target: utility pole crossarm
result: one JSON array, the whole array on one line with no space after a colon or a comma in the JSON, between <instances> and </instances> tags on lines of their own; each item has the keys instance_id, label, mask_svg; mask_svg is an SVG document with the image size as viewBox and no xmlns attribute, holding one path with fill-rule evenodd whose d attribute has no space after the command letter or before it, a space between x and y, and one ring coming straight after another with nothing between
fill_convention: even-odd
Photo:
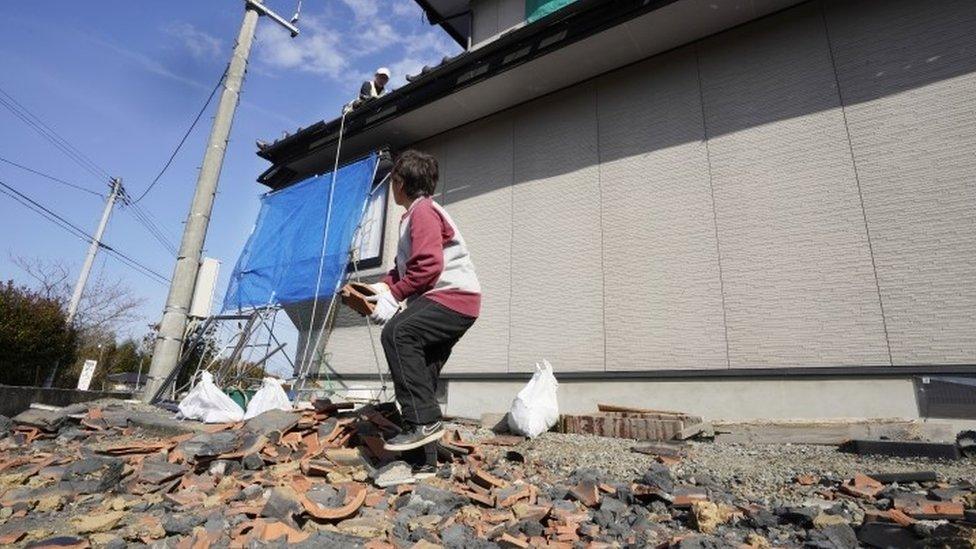
<instances>
[{"instance_id":1,"label":"utility pole crossarm","mask_svg":"<svg viewBox=\"0 0 976 549\"><path fill-rule=\"evenodd\" d=\"M260 12L260 14L268 17L289 31L292 38L297 37L299 33L299 29L294 25L273 11L258 0L246 0L247 6Z\"/></svg>"}]
</instances>

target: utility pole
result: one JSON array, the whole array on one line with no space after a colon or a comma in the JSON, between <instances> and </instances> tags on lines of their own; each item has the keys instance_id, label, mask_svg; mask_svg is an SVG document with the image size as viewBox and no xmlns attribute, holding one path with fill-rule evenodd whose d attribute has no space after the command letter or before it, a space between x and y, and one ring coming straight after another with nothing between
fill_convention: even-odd
<instances>
[{"instance_id":1,"label":"utility pole","mask_svg":"<svg viewBox=\"0 0 976 549\"><path fill-rule=\"evenodd\" d=\"M150 401L168 375L177 365L181 351L188 313L191 303L202 253L233 118L235 113L259 16L266 15L291 33L292 37L298 36L298 28L263 5L262 0L245 0L245 13L224 82L223 87L184 231L170 288L157 334L152 358L142 398L146 402Z\"/></svg>"},{"instance_id":2,"label":"utility pole","mask_svg":"<svg viewBox=\"0 0 976 549\"><path fill-rule=\"evenodd\" d=\"M67 326L72 325L87 283L98 249L102 246L101 241L115 203L122 189L121 179L113 178L111 184L111 191L106 201L100 221L90 245L68 306L66 321ZM44 384L46 388L52 386L59 366L56 363Z\"/></svg>"},{"instance_id":3,"label":"utility pole","mask_svg":"<svg viewBox=\"0 0 976 549\"><path fill-rule=\"evenodd\" d=\"M115 203L122 188L121 180L117 178L112 178L111 191L106 201L100 221L88 250L83 266L79 274L67 312L67 325L72 324L82 297L93 264L98 250L102 246L101 241Z\"/></svg>"}]
</instances>

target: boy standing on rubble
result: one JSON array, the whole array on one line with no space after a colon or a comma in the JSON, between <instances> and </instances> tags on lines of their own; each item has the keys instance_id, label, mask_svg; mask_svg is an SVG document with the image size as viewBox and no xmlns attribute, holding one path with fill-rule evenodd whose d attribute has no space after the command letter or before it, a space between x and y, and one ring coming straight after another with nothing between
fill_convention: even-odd
<instances>
[{"instance_id":1,"label":"boy standing on rubble","mask_svg":"<svg viewBox=\"0 0 976 549\"><path fill-rule=\"evenodd\" d=\"M438 163L432 155L409 149L399 155L392 169L390 183L395 203L407 209L400 220L399 239L395 265L382 282L372 285L377 294L369 299L377 304L370 319L384 325L381 339L405 425L403 432L385 443L385 450L404 451L421 447L440 438L443 433L440 408L435 397L439 374L456 343L475 321L480 312L481 290L463 238L454 222L444 209L431 198L438 182Z\"/></svg>"}]
</instances>

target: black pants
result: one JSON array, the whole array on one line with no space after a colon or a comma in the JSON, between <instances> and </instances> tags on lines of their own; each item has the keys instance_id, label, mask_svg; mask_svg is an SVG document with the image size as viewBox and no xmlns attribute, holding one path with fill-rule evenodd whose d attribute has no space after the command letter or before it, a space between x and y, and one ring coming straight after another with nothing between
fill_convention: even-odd
<instances>
[{"instance_id":1,"label":"black pants","mask_svg":"<svg viewBox=\"0 0 976 549\"><path fill-rule=\"evenodd\" d=\"M474 322L475 318L463 315L424 297L419 297L403 311L395 315L383 328L381 340L393 380L395 392L404 420L416 424L428 424L441 419L441 412L435 396L439 374L450 355L453 347Z\"/></svg>"}]
</instances>

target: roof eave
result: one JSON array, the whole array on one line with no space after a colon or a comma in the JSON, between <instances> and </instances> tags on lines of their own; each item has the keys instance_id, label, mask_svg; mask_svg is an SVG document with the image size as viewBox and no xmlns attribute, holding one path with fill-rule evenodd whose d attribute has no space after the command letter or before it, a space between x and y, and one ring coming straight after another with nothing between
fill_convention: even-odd
<instances>
[{"instance_id":1,"label":"roof eave","mask_svg":"<svg viewBox=\"0 0 976 549\"><path fill-rule=\"evenodd\" d=\"M463 54L427 72L408 85L359 108L346 118L340 157L351 158L383 145L395 150L456 127L600 75L620 67L799 3L804 0L769 0L760 8L742 11L737 0L618 0L614 2L581 0L538 21L509 32L482 47ZM275 164L259 177L259 182L276 189L328 169L336 159L340 119L315 125L270 147L262 156ZM619 32L611 31L621 25L627 26ZM696 24L681 25L681 21L692 21Z\"/></svg>"},{"instance_id":2,"label":"roof eave","mask_svg":"<svg viewBox=\"0 0 976 549\"><path fill-rule=\"evenodd\" d=\"M453 27L445 23L450 16L441 13L426 0L415 0L418 5L423 9L431 25L439 25L446 32L463 48L468 48L468 37L461 34Z\"/></svg>"},{"instance_id":3,"label":"roof eave","mask_svg":"<svg viewBox=\"0 0 976 549\"><path fill-rule=\"evenodd\" d=\"M476 50L468 51L418 77L413 81L387 95L371 101L353 111L346 117L343 138L346 139L365 129L414 109L445 94L441 93L430 94L430 85L458 79L464 72L476 72L483 65L491 64L491 60L521 47L521 43L543 33L568 17L585 12L605 4L602 0L580 0L566 8L530 24L508 32L489 44ZM320 121L259 151L258 155L274 164L258 177L258 182L276 188L290 183L287 167L283 165L299 156L312 153L314 149L336 142L341 122L341 117L330 121ZM633 0L622 4L637 6L643 13L678 0ZM486 69L484 72L448 89L447 94L491 77L500 71ZM506 70L536 57L527 56L500 68ZM415 104L410 100L422 96L430 96ZM317 144L313 147L298 147L305 143ZM538 53L542 55L549 53L547 49ZM549 34L559 34L558 29ZM412 103L405 108L401 108L406 103ZM560 43L556 47L561 47L566 44Z\"/></svg>"}]
</instances>

